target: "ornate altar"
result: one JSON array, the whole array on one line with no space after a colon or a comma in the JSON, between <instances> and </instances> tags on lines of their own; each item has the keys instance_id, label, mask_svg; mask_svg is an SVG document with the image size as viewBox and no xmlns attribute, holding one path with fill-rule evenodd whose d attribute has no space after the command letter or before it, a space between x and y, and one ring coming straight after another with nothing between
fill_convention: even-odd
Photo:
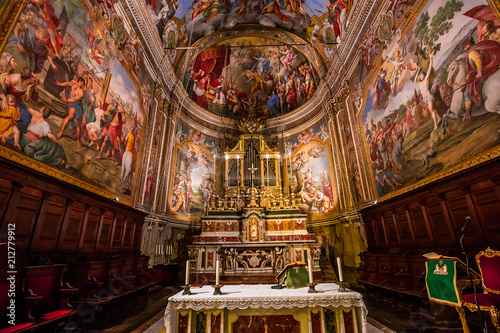
<instances>
[{"instance_id":1,"label":"ornate altar","mask_svg":"<svg viewBox=\"0 0 500 333\"><path fill-rule=\"evenodd\" d=\"M237 144L232 150L225 153L224 163L223 186L222 195L215 196L207 213L201 220L201 235L195 236L188 252L190 263L191 283L212 283L215 279L216 260L222 261L221 283L275 283L275 277L287 264L299 261L307 262L312 257L314 275L320 277L320 267L319 263L320 249L319 244L315 243L315 235L307 231L306 214L301 214L294 196L284 195L280 170L282 161L279 152L270 148L265 141L263 135L254 133L262 128L254 125L255 119L250 125L241 128L254 129L252 133L241 135Z\"/></svg>"}]
</instances>

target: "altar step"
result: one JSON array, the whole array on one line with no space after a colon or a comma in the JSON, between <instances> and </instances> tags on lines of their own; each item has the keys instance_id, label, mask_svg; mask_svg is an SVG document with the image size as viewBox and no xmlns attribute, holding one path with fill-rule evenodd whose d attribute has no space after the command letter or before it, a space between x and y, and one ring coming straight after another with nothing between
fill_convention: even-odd
<instances>
[{"instance_id":1,"label":"altar step","mask_svg":"<svg viewBox=\"0 0 500 333\"><path fill-rule=\"evenodd\" d=\"M324 283L331 282L338 282L337 277L335 272L330 262L325 258L326 259L321 258L319 263L320 263L321 272L322 276L322 280Z\"/></svg>"}]
</instances>

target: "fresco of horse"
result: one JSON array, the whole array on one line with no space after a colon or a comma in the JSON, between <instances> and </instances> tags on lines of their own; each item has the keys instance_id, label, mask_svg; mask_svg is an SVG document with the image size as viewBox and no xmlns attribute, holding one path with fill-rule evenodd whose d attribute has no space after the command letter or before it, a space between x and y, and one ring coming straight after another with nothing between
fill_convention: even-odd
<instances>
[{"instance_id":1,"label":"fresco of horse","mask_svg":"<svg viewBox=\"0 0 500 333\"><path fill-rule=\"evenodd\" d=\"M362 111L359 115L364 129L367 146L367 157L372 166L374 183L378 196L382 197L415 184L420 180L438 173L490 149L499 144L500 112L500 97L497 92L500 87L500 45L493 34L500 24L486 2L450 0L442 3L429 2L424 5L415 4L422 11L408 16L408 29L399 36L395 31L396 47L382 51L381 64L373 68L363 81L366 88Z\"/></svg>"}]
</instances>

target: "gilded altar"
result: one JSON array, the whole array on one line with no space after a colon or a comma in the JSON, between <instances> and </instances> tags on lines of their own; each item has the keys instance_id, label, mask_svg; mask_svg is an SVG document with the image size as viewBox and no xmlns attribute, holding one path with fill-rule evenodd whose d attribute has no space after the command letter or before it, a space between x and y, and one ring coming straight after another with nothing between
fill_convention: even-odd
<instances>
[{"instance_id":1,"label":"gilded altar","mask_svg":"<svg viewBox=\"0 0 500 333\"><path fill-rule=\"evenodd\" d=\"M201 220L201 234L193 237L193 245L189 246L188 254L190 262L191 283L212 283L215 279L215 269L217 259L222 262L221 283L275 283L275 277L287 264L299 261L307 262L312 259L314 276L320 278L320 248L313 233L307 231L307 215L300 212L293 191L284 191L284 187L289 187L288 182L284 183L280 171L283 161L279 153L268 146L261 134L243 134L234 149L225 153L223 180L224 187L221 194L214 197L208 210Z\"/></svg>"}]
</instances>

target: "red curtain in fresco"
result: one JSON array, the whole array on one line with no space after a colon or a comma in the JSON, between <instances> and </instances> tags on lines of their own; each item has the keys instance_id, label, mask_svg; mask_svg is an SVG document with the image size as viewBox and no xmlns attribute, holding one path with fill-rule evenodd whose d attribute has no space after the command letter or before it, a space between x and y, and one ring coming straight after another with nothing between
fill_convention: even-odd
<instances>
[{"instance_id":1,"label":"red curtain in fresco","mask_svg":"<svg viewBox=\"0 0 500 333\"><path fill-rule=\"evenodd\" d=\"M196 72L201 69L210 76L210 81L218 78L221 74L224 67L229 65L230 61L230 50L227 48L219 48L215 49L211 49L203 52L199 54L195 61L193 68L194 72Z\"/></svg>"}]
</instances>

